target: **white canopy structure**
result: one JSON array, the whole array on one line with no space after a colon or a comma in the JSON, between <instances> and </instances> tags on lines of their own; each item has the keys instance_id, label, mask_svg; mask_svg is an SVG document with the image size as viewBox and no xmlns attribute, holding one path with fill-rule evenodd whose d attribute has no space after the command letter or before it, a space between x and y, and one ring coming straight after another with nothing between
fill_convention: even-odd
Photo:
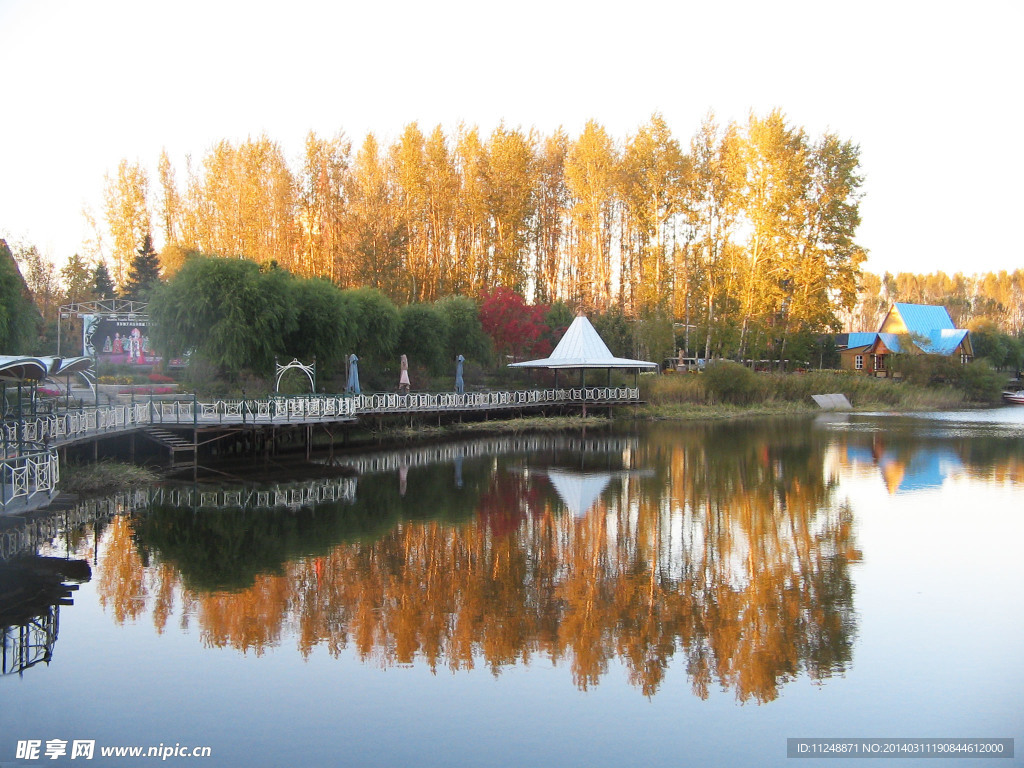
<instances>
[{"instance_id":1,"label":"white canopy structure","mask_svg":"<svg viewBox=\"0 0 1024 768\"><path fill-rule=\"evenodd\" d=\"M13 382L36 381L43 379L49 374L50 362L41 358L13 356L0 356L0 380Z\"/></svg>"},{"instance_id":2,"label":"white canopy structure","mask_svg":"<svg viewBox=\"0 0 1024 768\"><path fill-rule=\"evenodd\" d=\"M573 369L609 369L616 368L627 369L658 368L658 363L615 357L590 322L585 316L580 315L576 317L548 358L512 363L508 367L523 368Z\"/></svg>"},{"instance_id":3,"label":"white canopy structure","mask_svg":"<svg viewBox=\"0 0 1024 768\"><path fill-rule=\"evenodd\" d=\"M0 380L13 382L40 381L52 376L61 376L87 372L91 370L93 362L91 358L85 357L36 357L0 356Z\"/></svg>"}]
</instances>

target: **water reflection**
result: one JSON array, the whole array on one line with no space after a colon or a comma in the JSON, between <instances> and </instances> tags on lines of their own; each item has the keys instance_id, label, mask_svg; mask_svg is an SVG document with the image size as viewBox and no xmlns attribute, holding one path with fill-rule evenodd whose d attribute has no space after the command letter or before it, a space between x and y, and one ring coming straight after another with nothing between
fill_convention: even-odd
<instances>
[{"instance_id":1,"label":"water reflection","mask_svg":"<svg viewBox=\"0 0 1024 768\"><path fill-rule=\"evenodd\" d=\"M937 414L926 417L853 415L820 419L819 426L834 433L841 464L857 473L870 468L882 478L890 494L940 489L947 480L963 476L1002 483L1024 484L1024 425L1021 412L1005 409L974 414Z\"/></svg>"},{"instance_id":2,"label":"water reflection","mask_svg":"<svg viewBox=\"0 0 1024 768\"><path fill-rule=\"evenodd\" d=\"M493 440L449 446L433 463L414 451L365 458L353 493L338 500L295 508L182 508L158 499L144 514L111 521L97 578L103 607L120 623L149 616L158 630L197 625L204 644L256 654L292 642L304 656L320 646L335 656L349 648L366 661L384 666L418 664L458 670L484 665L496 675L510 665L544 662L568 665L577 687L596 686L615 659L625 664L631 683L648 696L660 689L670 664L682 662L695 695L705 699L716 684L743 701L771 702L786 682L801 674L822 680L849 666L856 627L849 567L859 559L851 510L835 499L836 480L824 470L824 434L777 423L655 428L643 438L603 434L584 451L582 439L523 439L495 455Z\"/></svg>"},{"instance_id":3,"label":"water reflection","mask_svg":"<svg viewBox=\"0 0 1024 768\"><path fill-rule=\"evenodd\" d=\"M72 605L72 597L79 584L90 580L91 572L88 563L82 560L34 556L23 556L0 564L0 675L21 674L38 664L51 662L58 634L60 606Z\"/></svg>"}]
</instances>

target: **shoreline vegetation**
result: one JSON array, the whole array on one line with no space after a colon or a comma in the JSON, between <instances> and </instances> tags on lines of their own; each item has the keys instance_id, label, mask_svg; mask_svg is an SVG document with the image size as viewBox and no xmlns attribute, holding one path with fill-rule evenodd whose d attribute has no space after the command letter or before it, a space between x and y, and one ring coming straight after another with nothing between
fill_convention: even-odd
<instances>
[{"instance_id":1,"label":"shoreline vegetation","mask_svg":"<svg viewBox=\"0 0 1024 768\"><path fill-rule=\"evenodd\" d=\"M882 379L843 371L821 370L798 373L755 373L741 365L725 361L712 365L702 374L683 374L641 377L641 415L651 418L699 418L703 416L719 417L729 414L788 413L819 410L810 397L819 394L843 393L855 410L899 410L903 411L975 408L999 403L1000 376L982 374L983 380L954 380L947 383L920 383L911 379L905 380Z\"/></svg>"}]
</instances>

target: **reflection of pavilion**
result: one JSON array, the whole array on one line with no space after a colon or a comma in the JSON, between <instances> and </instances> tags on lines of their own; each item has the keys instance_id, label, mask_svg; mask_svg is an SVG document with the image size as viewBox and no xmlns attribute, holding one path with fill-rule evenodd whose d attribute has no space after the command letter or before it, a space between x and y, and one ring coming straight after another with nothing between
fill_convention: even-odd
<instances>
[{"instance_id":1,"label":"reflection of pavilion","mask_svg":"<svg viewBox=\"0 0 1024 768\"><path fill-rule=\"evenodd\" d=\"M584 517L595 505L613 480L638 475L650 475L651 471L636 471L624 470L616 472L577 471L553 467L544 471L556 493L574 517Z\"/></svg>"},{"instance_id":2,"label":"reflection of pavilion","mask_svg":"<svg viewBox=\"0 0 1024 768\"><path fill-rule=\"evenodd\" d=\"M78 588L78 583L68 584L64 581L87 582L92 574L86 561L44 557L32 557L0 564L0 626L2 630L2 648L0 652L0 674L19 674L41 662L47 663L51 660L59 626L59 607L72 604L72 592Z\"/></svg>"},{"instance_id":3,"label":"reflection of pavilion","mask_svg":"<svg viewBox=\"0 0 1024 768\"><path fill-rule=\"evenodd\" d=\"M552 468L546 473L554 489L565 505L575 517L583 517L594 506L615 475L611 473L597 473L575 472L562 469Z\"/></svg>"},{"instance_id":4,"label":"reflection of pavilion","mask_svg":"<svg viewBox=\"0 0 1024 768\"><path fill-rule=\"evenodd\" d=\"M847 460L853 463L871 464L878 467L890 494L910 492L940 488L947 477L961 473L964 469L961 459L954 450L947 446L931 447L918 447L910 451L899 451L885 446L881 438L876 437L870 446L846 446Z\"/></svg>"}]
</instances>

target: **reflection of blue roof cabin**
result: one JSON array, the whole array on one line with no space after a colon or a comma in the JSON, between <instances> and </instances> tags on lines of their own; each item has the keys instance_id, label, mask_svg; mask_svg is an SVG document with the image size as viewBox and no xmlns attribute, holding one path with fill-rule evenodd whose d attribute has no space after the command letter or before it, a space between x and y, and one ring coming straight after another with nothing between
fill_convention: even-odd
<instances>
[{"instance_id":1,"label":"reflection of blue roof cabin","mask_svg":"<svg viewBox=\"0 0 1024 768\"><path fill-rule=\"evenodd\" d=\"M876 333L849 333L846 348L840 350L842 369L882 376L886 375L885 358L890 354L931 354L949 357L958 355L962 364L973 358L969 331L955 328L947 310L941 306L894 303Z\"/></svg>"}]
</instances>

